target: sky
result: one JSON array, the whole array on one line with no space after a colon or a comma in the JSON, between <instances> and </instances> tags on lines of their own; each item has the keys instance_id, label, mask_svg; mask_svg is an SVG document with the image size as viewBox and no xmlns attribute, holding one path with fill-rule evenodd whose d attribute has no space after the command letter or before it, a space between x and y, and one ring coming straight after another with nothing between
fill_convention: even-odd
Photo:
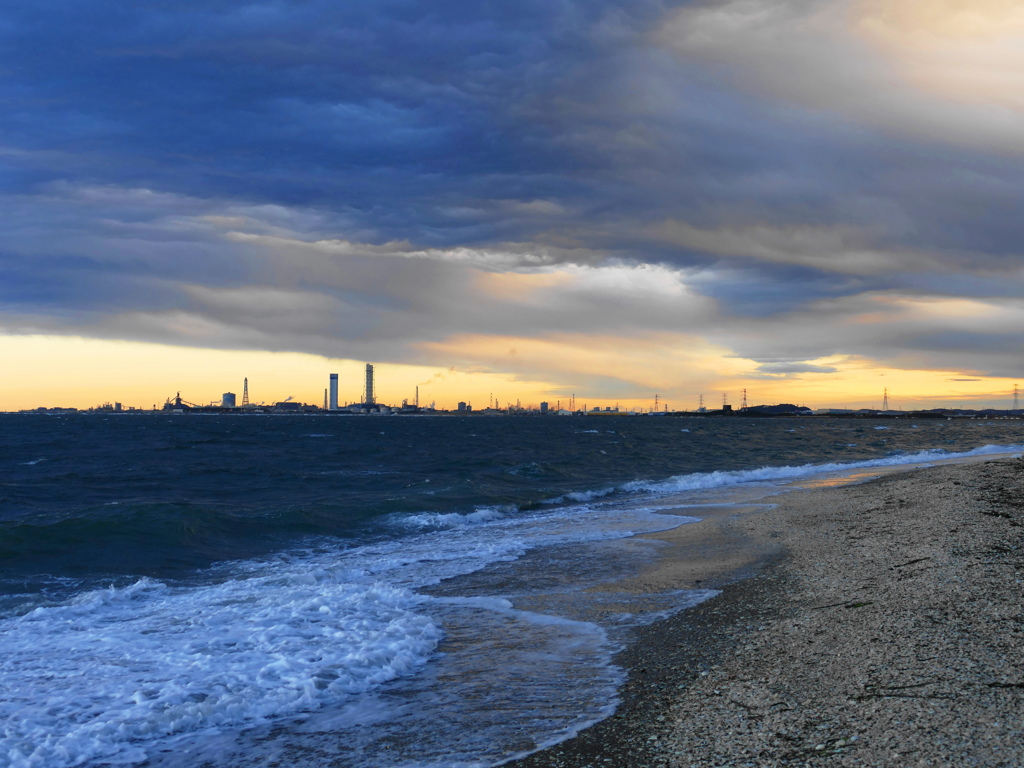
<instances>
[{"instance_id":1,"label":"sky","mask_svg":"<svg viewBox=\"0 0 1024 768\"><path fill-rule=\"evenodd\" d=\"M455 405L456 401L605 406L695 408L702 394L708 405L789 402L816 407L881 407L884 390L898 407L1010 407L1024 368L1024 6L1019 0L663 0L415 0L246 2L242 0L36 0L0 10L0 410L117 401L146 408L176 394L202 404L249 383L251 400L322 402L329 372L339 372L342 402L360 399L364 363L376 365L379 399Z\"/></svg>"}]
</instances>

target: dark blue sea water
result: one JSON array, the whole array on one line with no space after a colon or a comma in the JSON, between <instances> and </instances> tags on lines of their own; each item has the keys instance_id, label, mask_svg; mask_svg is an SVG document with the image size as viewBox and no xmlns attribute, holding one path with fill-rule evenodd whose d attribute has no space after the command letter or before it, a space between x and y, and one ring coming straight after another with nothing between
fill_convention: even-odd
<instances>
[{"instance_id":1,"label":"dark blue sea water","mask_svg":"<svg viewBox=\"0 0 1024 768\"><path fill-rule=\"evenodd\" d=\"M611 661L634 627L691 606L713 593L688 589L644 597L585 591L637 572L657 556L657 542L632 538L637 533L669 529L699 518L700 503L848 467L919 463L965 452L1020 451L1024 435L1020 422L755 419L80 415L58 416L0 414L0 767L126 764L230 767L288 761L297 766L488 766L563 738L612 712L622 673Z\"/></svg>"}]
</instances>

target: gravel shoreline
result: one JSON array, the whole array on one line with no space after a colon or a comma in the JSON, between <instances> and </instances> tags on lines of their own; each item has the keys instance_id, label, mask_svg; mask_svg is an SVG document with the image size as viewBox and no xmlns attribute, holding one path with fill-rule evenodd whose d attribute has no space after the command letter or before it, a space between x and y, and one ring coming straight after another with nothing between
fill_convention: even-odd
<instances>
[{"instance_id":1,"label":"gravel shoreline","mask_svg":"<svg viewBox=\"0 0 1024 768\"><path fill-rule=\"evenodd\" d=\"M793 491L775 499L777 508L718 520L711 537L740 537L760 554L748 578L722 585L720 596L643 630L617 661L630 671L616 714L563 743L511 763L518 768L582 768L586 766L1014 766L1024 764L1024 618L1020 597L1024 547L1024 461L1017 458L981 463L948 465L903 472L858 485ZM678 587L713 586L704 580L695 585L691 568Z\"/></svg>"}]
</instances>

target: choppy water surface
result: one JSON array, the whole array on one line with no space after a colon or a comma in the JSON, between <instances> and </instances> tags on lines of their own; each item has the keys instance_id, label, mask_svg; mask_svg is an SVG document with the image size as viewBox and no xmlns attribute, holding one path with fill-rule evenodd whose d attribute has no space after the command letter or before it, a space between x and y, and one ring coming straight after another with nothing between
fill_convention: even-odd
<instances>
[{"instance_id":1,"label":"choppy water surface","mask_svg":"<svg viewBox=\"0 0 1024 768\"><path fill-rule=\"evenodd\" d=\"M110 763L231 766L285 760L297 766L488 766L563 738L612 712L623 673L610 662L634 626L672 614L711 595L698 589L638 597L583 590L635 573L655 555L655 544L630 537L692 522L667 508L757 494L753 489L836 470L927 461L958 454L1019 450L1024 434L1019 422L867 421L623 418L76 416L0 415L0 766L90 766Z\"/></svg>"}]
</instances>

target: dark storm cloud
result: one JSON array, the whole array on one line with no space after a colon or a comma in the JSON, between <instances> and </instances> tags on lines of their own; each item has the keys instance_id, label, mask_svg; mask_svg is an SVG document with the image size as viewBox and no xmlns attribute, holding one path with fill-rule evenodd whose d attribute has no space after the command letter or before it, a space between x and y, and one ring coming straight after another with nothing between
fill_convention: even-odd
<instances>
[{"instance_id":1,"label":"dark storm cloud","mask_svg":"<svg viewBox=\"0 0 1024 768\"><path fill-rule=\"evenodd\" d=\"M7 10L4 136L21 151L68 151L90 182L154 187L186 194L351 209L380 240L409 237L428 244L499 238L505 218L492 212L481 221L460 219L452 210L496 199L589 198L578 172L601 164L601 154L573 135L589 129L566 116L588 102L664 11L658 2L532 2L512 4L445 2L172 3L150 4L43 2ZM61 178L65 170L48 157L37 165L29 155L17 161L25 180Z\"/></svg>"},{"instance_id":2,"label":"dark storm cloud","mask_svg":"<svg viewBox=\"0 0 1024 768\"><path fill-rule=\"evenodd\" d=\"M730 314L743 317L764 317L786 311L798 302L803 303L847 295L865 289L868 281L843 275L833 275L809 268L781 265L774 268L755 266L743 269L730 268L699 272L688 282L693 288L721 303Z\"/></svg>"},{"instance_id":3,"label":"dark storm cloud","mask_svg":"<svg viewBox=\"0 0 1024 768\"><path fill-rule=\"evenodd\" d=\"M29 327L202 344L354 354L385 342L399 360L418 342L465 330L500 335L665 331L701 335L767 365L791 365L764 375L810 372L808 361L836 353L929 363L961 354L978 371L1004 369L995 346L970 340L991 330L941 326L929 334L920 321L860 322L858 314L878 311L866 296L971 297L983 302L1024 297L1019 244L1024 241L1024 153L968 131L975 123L930 129L937 114L888 89L874 102L879 67L804 31L801 13L842 2L780 0L766 7L759 27L750 3L658 0L530 0L518 3L394 0L375 2L44 2L11 4L0 13L0 160L8 172L0 176L0 314L7 329ZM619 284L583 279L530 305L480 293L480 275L559 268L604 268ZM648 264L664 272L616 272L617 267ZM836 83L858 98L837 105ZM678 277L689 289L658 293ZM636 292L621 287L641 274Z\"/></svg>"},{"instance_id":4,"label":"dark storm cloud","mask_svg":"<svg viewBox=\"0 0 1024 768\"><path fill-rule=\"evenodd\" d=\"M7 10L3 129L7 144L47 156L14 158L22 183L64 177L67 169L49 153L71 154L75 176L90 182L151 187L183 194L346 210L362 232L377 243L399 238L434 245L572 237L587 247L621 251L641 260L699 263L703 253L657 248L643 229L664 219L682 218L703 226L774 221L798 225L851 224L869 229L880 245L915 243L998 252L1024 233L1024 223L1005 213L1022 192L1019 171L972 153L866 134L826 115L796 112L734 94L691 62L674 59L650 40L662 22L686 2L562 2L504 4L455 2L305 3L32 3ZM575 212L571 217L508 215L498 201L549 200Z\"/></svg>"}]
</instances>

